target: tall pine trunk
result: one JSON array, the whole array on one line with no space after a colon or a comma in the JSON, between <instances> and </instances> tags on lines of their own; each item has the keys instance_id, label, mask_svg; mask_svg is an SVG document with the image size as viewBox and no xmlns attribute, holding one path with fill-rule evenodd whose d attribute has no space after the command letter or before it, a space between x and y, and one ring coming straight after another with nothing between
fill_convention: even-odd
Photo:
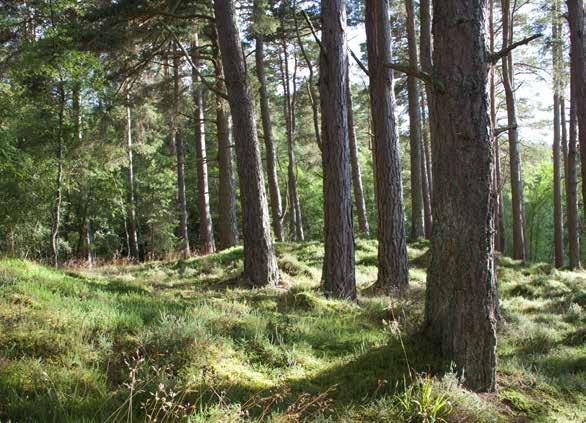
<instances>
[{"instance_id":1,"label":"tall pine trunk","mask_svg":"<svg viewBox=\"0 0 586 423\"><path fill-rule=\"evenodd\" d=\"M575 269L580 267L580 244L579 221L578 199L577 188L577 172L578 152L577 129L576 102L573 83L571 83L570 109L569 130L568 156L567 160L566 173L567 202L569 253L569 265L570 269Z\"/></svg>"},{"instance_id":2,"label":"tall pine trunk","mask_svg":"<svg viewBox=\"0 0 586 423\"><path fill-rule=\"evenodd\" d=\"M515 94L513 86L513 66L512 53L510 53L502 58L502 76L505 94L507 109L507 121L508 125L510 173L511 184L512 206L513 250L513 258L523 260L527 259L527 241L525 238L524 217L523 183L522 178L516 112L516 105ZM513 25L511 19L510 0L502 0L502 17L503 49L512 43L512 29Z\"/></svg>"},{"instance_id":3,"label":"tall pine trunk","mask_svg":"<svg viewBox=\"0 0 586 423\"><path fill-rule=\"evenodd\" d=\"M126 97L126 116L125 133L126 143L127 165L127 203L126 210L128 226L128 257L130 261L135 261L139 259L138 245L136 209L135 187L133 157L132 122L130 96L127 92Z\"/></svg>"},{"instance_id":4,"label":"tall pine trunk","mask_svg":"<svg viewBox=\"0 0 586 423\"><path fill-rule=\"evenodd\" d=\"M431 27L431 0L420 0L419 4L420 30L420 38L419 42L420 46L420 57L421 69L425 72L431 74L432 70L432 50ZM430 198L432 194L431 190L433 185L432 180L431 151L429 143L433 140L433 135L431 132L431 125L425 126L429 132L428 142L425 146L428 158L428 176L430 192ZM431 97L431 88L429 84L425 84L425 95L428 112L431 115L431 111L429 106Z\"/></svg>"},{"instance_id":5,"label":"tall pine trunk","mask_svg":"<svg viewBox=\"0 0 586 423\"><path fill-rule=\"evenodd\" d=\"M192 68L192 80L193 98L195 107L194 114L194 128L196 156L198 195L199 233L199 249L202 254L209 254L215 252L215 243L213 230L213 226L210 203L207 158L205 131L205 120L204 91L196 71ZM192 47L192 61L195 67L199 67L199 41L196 33Z\"/></svg>"},{"instance_id":6,"label":"tall pine trunk","mask_svg":"<svg viewBox=\"0 0 586 423\"><path fill-rule=\"evenodd\" d=\"M360 234L364 236L369 236L369 229L363 187L361 170L359 160L359 151L356 138L354 119L352 96L349 77L347 79L347 87L346 85L347 100L349 140L350 157L351 163L352 179L352 183L354 195L354 202L356 210L359 229Z\"/></svg>"},{"instance_id":7,"label":"tall pine trunk","mask_svg":"<svg viewBox=\"0 0 586 423\"><path fill-rule=\"evenodd\" d=\"M295 81L296 69L293 75L293 95L291 92L291 79L289 71L289 61L287 41L283 38L282 42L283 56L281 60L281 66L282 80L284 95L284 110L287 141L288 165L288 187L289 203L291 207L291 231L293 236L296 241L304 241L304 233L300 205L297 187L296 162L294 147L295 129L294 107L295 105ZM295 68L298 62L295 59Z\"/></svg>"},{"instance_id":8,"label":"tall pine trunk","mask_svg":"<svg viewBox=\"0 0 586 423\"><path fill-rule=\"evenodd\" d=\"M553 168L554 172L553 183L554 225L554 263L557 268L563 267L564 263L563 240L562 192L562 178L561 137L560 96L562 95L563 85L562 77L561 73L563 68L563 56L561 48L561 25L559 21L559 17L560 9L559 4L560 0L554 0L553 19L552 25L553 43L552 51L553 63L554 95L553 100L554 108L553 124L554 128L553 153Z\"/></svg>"},{"instance_id":9,"label":"tall pine trunk","mask_svg":"<svg viewBox=\"0 0 586 423\"><path fill-rule=\"evenodd\" d=\"M432 115L434 187L433 191L434 219L426 296L425 319L431 337L438 343L445 358L454 362L467 387L476 391L494 391L496 387L496 344L497 296L492 230L493 162L487 96L487 88L489 52L485 44L486 0L445 0L434 2L433 16L434 48L434 77L441 82L444 90L433 92L431 105ZM458 23L454 24L454 16L458 16Z\"/></svg>"},{"instance_id":10,"label":"tall pine trunk","mask_svg":"<svg viewBox=\"0 0 586 423\"><path fill-rule=\"evenodd\" d=\"M571 44L570 50L571 64L571 81L573 85L573 94L575 103L576 119L578 130L578 144L581 152L582 194L584 203L586 203L586 153L586 116L586 45L584 41L585 28L584 27L584 4L583 0L567 0L568 16ZM586 220L583 226L586 227Z\"/></svg>"},{"instance_id":11,"label":"tall pine trunk","mask_svg":"<svg viewBox=\"0 0 586 423\"><path fill-rule=\"evenodd\" d=\"M493 149L493 157L495 169L494 174L494 199L495 203L494 212L494 238L495 250L504 252L505 246L504 212L503 205L503 196L501 186L500 144L499 143L499 138L495 131L497 122L496 85L496 65L490 66L489 83L490 120ZM495 53L494 0L489 0L489 46L491 54Z\"/></svg>"},{"instance_id":12,"label":"tall pine trunk","mask_svg":"<svg viewBox=\"0 0 586 423\"><path fill-rule=\"evenodd\" d=\"M179 116L180 77L179 75L180 57L176 43L173 46L173 108L172 131L172 139L174 139L173 145L175 146L176 160L177 188L177 203L179 218L179 237L181 241L181 249L183 257L189 257L191 253L190 248L188 232L188 218L185 183L185 157L183 136Z\"/></svg>"},{"instance_id":13,"label":"tall pine trunk","mask_svg":"<svg viewBox=\"0 0 586 423\"><path fill-rule=\"evenodd\" d=\"M408 277L407 254L404 220L400 157L394 112L393 72L384 65L392 61L391 40L391 33L389 17L389 0L365 0L365 17L370 85L370 100L373 124L373 149L375 192L377 211L378 269L377 285L386 290L396 289L403 290L408 286Z\"/></svg>"},{"instance_id":14,"label":"tall pine trunk","mask_svg":"<svg viewBox=\"0 0 586 423\"><path fill-rule=\"evenodd\" d=\"M426 111L425 95L424 91L420 90L421 114L422 142L420 145L421 151L421 157L422 163L421 170L423 203L424 217L424 234L426 239L430 239L432 223L431 194L431 181L430 177L431 173L431 165L429 147L429 133L427 120L425 115Z\"/></svg>"},{"instance_id":15,"label":"tall pine trunk","mask_svg":"<svg viewBox=\"0 0 586 423\"><path fill-rule=\"evenodd\" d=\"M219 247L225 249L237 245L239 241L236 206L236 187L233 168L233 161L232 132L228 102L216 93L216 125L218 149L217 155L218 161L218 214L219 220L218 225ZM226 91L224 76L218 43L216 30L214 26L210 32L214 55L215 87L218 92L222 93Z\"/></svg>"},{"instance_id":16,"label":"tall pine trunk","mask_svg":"<svg viewBox=\"0 0 586 423\"><path fill-rule=\"evenodd\" d=\"M320 93L322 117L322 147L324 214L324 245L325 249L322 278L326 295L337 298L356 299L355 265L352 210L350 158L348 133L346 84L348 63L346 29L346 0L322 0L321 5L322 31L322 40L323 48L320 54Z\"/></svg>"},{"instance_id":17,"label":"tall pine trunk","mask_svg":"<svg viewBox=\"0 0 586 423\"><path fill-rule=\"evenodd\" d=\"M414 77L408 76L408 98L410 146L410 153L411 171L410 175L411 185L411 227L410 238L415 239L420 238L424 236L424 215L422 181L422 152L421 148L422 138L421 133L420 92L419 81ZM406 23L407 29L409 62L411 67L418 68L417 36L415 28L415 16L413 0L405 0L405 4L407 15L407 19Z\"/></svg>"},{"instance_id":18,"label":"tall pine trunk","mask_svg":"<svg viewBox=\"0 0 586 423\"><path fill-rule=\"evenodd\" d=\"M282 242L284 239L282 223L282 203L280 190L278 180L276 150L274 144L267 89L267 84L265 72L264 37L263 33L257 32L255 36L255 44L256 73L259 83L260 107L266 160L268 184L272 219L272 225L276 240ZM255 14L264 13L260 4L262 0L254 0Z\"/></svg>"},{"instance_id":19,"label":"tall pine trunk","mask_svg":"<svg viewBox=\"0 0 586 423\"><path fill-rule=\"evenodd\" d=\"M279 280L277 262L272 239L267 201L253 106L236 19L236 13L233 0L215 0L214 6L219 43L234 128L238 170L239 175L243 224L244 260L244 279L252 286L276 285Z\"/></svg>"}]
</instances>

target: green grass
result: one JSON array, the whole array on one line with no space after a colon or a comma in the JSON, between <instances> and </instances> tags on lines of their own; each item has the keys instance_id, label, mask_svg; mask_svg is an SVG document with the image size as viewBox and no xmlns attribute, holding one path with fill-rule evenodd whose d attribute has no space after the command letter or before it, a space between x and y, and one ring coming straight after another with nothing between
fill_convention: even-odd
<instances>
[{"instance_id":1,"label":"green grass","mask_svg":"<svg viewBox=\"0 0 586 423\"><path fill-rule=\"evenodd\" d=\"M142 421L151 416L166 421L217 422L242 421L389 421L437 422L486 421L586 421L586 330L586 273L558 271L544 264L527 267L503 257L499 265L501 319L499 326L498 394L477 395L462 389L447 363L441 361L419 333L422 320L426 258L424 242L409 246L411 288L407 297L399 299L376 296L367 289L376 277L376 243L360 240L357 244L357 278L361 294L357 304L326 299L318 291L323 248L320 243L278 244L279 261L285 287L249 290L235 283L242 267L242 251L238 247L215 255L174 262L157 262L125 267L107 266L92 270L63 271L20 260L0 259L0 421L78 422L83 421Z\"/></svg>"}]
</instances>

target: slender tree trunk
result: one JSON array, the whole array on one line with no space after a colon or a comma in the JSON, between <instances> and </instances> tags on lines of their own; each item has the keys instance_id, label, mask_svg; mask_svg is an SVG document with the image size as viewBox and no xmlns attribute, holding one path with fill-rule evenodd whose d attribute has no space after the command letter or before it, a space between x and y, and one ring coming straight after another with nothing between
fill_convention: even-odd
<instances>
[{"instance_id":1,"label":"slender tree trunk","mask_svg":"<svg viewBox=\"0 0 586 423\"><path fill-rule=\"evenodd\" d=\"M502 59L502 76L506 99L508 120L509 152L512 204L513 248L513 258L523 260L527 260L527 246L525 240L524 220L523 187L517 125L515 93L513 87L513 66L512 53L510 53ZM510 4L510 0L501 0L503 21L502 29L503 37L503 46L509 46L512 42L512 28Z\"/></svg>"},{"instance_id":2,"label":"slender tree trunk","mask_svg":"<svg viewBox=\"0 0 586 423\"><path fill-rule=\"evenodd\" d=\"M420 95L419 88L419 81L414 77L408 76L409 127L410 139L410 151L411 171L410 175L411 185L411 227L410 236L413 240L424 236L424 214L422 184L422 164L421 145L422 141L421 134L421 119L419 99ZM417 37L415 29L415 17L413 0L405 0L405 4L407 15L407 25L409 61L411 67L418 68Z\"/></svg>"},{"instance_id":3,"label":"slender tree trunk","mask_svg":"<svg viewBox=\"0 0 586 423\"><path fill-rule=\"evenodd\" d=\"M72 99L74 115L74 127L75 141L81 144L82 138L82 124L81 101L81 92L79 84L75 84L73 88Z\"/></svg>"},{"instance_id":4,"label":"slender tree trunk","mask_svg":"<svg viewBox=\"0 0 586 423\"><path fill-rule=\"evenodd\" d=\"M132 121L130 101L130 97L128 93L126 96L126 120L125 133L126 143L127 165L127 208L126 212L128 221L128 234L129 238L128 243L129 251L129 259L132 261L138 260L139 256L138 249L137 225L136 212L135 185L134 177L133 156L132 131Z\"/></svg>"},{"instance_id":5,"label":"slender tree trunk","mask_svg":"<svg viewBox=\"0 0 586 423\"><path fill-rule=\"evenodd\" d=\"M440 92L434 91L432 98L432 132L437 142L432 143L434 179L433 200L434 220L426 296L425 318L431 337L440 344L444 357L455 363L458 373L465 376L465 386L476 391L494 391L496 387L496 326L498 306L492 232L493 208L493 167L487 98L488 60L489 52L485 44L484 21L487 17L487 0L445 0L434 2L434 77L441 81L445 89ZM454 16L458 16L458 23L454 24Z\"/></svg>"},{"instance_id":6,"label":"slender tree trunk","mask_svg":"<svg viewBox=\"0 0 586 423\"><path fill-rule=\"evenodd\" d=\"M580 267L580 246L579 217L577 187L577 171L578 153L577 130L576 101L573 83L571 85L570 111L569 128L569 138L567 168L566 178L567 180L567 202L569 250L569 265L570 269L575 269Z\"/></svg>"},{"instance_id":7,"label":"slender tree trunk","mask_svg":"<svg viewBox=\"0 0 586 423\"><path fill-rule=\"evenodd\" d=\"M578 130L578 143L581 153L582 193L584 204L586 204L586 153L586 112L586 45L584 41L585 28L584 27L584 4L583 0L567 0L568 16L571 44L570 50L571 62L571 81L573 85L573 93L575 100L576 119ZM586 212L583 217L586 219ZM586 220L583 226L586 227Z\"/></svg>"},{"instance_id":8,"label":"slender tree trunk","mask_svg":"<svg viewBox=\"0 0 586 423\"><path fill-rule=\"evenodd\" d=\"M239 240L236 207L236 187L233 168L232 139L232 132L228 102L218 95L216 95L216 123L218 146L218 166L219 170L218 207L219 223L218 227L219 231L219 246L224 249L232 247L238 244ZM214 65L216 84L216 90L219 92L226 92L226 87L224 81L224 76L218 43L216 29L214 28L210 31L214 54Z\"/></svg>"},{"instance_id":9,"label":"slender tree trunk","mask_svg":"<svg viewBox=\"0 0 586 423\"><path fill-rule=\"evenodd\" d=\"M192 74L193 96L195 108L194 118L195 124L194 129L197 167L198 197L199 231L199 249L202 254L210 254L216 251L213 229L213 224L210 206L210 201L205 133L205 125L204 121L205 117L204 96L203 86L200 82L196 71L192 68ZM198 36L196 33L192 47L192 61L195 66L199 68L199 41Z\"/></svg>"},{"instance_id":10,"label":"slender tree trunk","mask_svg":"<svg viewBox=\"0 0 586 423\"><path fill-rule=\"evenodd\" d=\"M303 57L309 72L308 79L308 93L311 105L315 138L316 138L316 143L321 151L322 150L322 146L320 130L319 111L319 106L316 89L315 88L313 63L312 63L302 41L298 21L297 13L295 9L294 15L297 39Z\"/></svg>"},{"instance_id":11,"label":"slender tree trunk","mask_svg":"<svg viewBox=\"0 0 586 423\"><path fill-rule=\"evenodd\" d=\"M51 245L53 264L56 268L59 263L58 237L61 221L61 207L62 199L63 177L63 135L65 99L65 91L62 83L59 87L59 109L56 157L57 170L55 194L54 193L53 216L53 220L51 230Z\"/></svg>"},{"instance_id":12,"label":"slender tree trunk","mask_svg":"<svg viewBox=\"0 0 586 423\"><path fill-rule=\"evenodd\" d=\"M431 74L433 70L432 67L432 49L431 26L431 0L420 0L419 4L420 30L420 57L421 69L425 72ZM433 186L431 159L431 151L429 142L425 145L428 158L428 175L430 191L430 198L433 194L431 190ZM425 84L425 91L426 103L428 106L428 113L432 114L429 106L432 93L429 84ZM429 141L433 141L433 135L431 132L431 126L422 125L429 130Z\"/></svg>"},{"instance_id":13,"label":"slender tree trunk","mask_svg":"<svg viewBox=\"0 0 586 423\"><path fill-rule=\"evenodd\" d=\"M322 29L322 43L324 48L320 53L320 94L322 117L322 147L324 214L324 243L325 251L322 277L325 295L333 297L354 300L356 296L355 266L352 209L351 179L347 113L347 97L346 92L348 63L346 29L346 0L322 0L321 5Z\"/></svg>"},{"instance_id":14,"label":"slender tree trunk","mask_svg":"<svg viewBox=\"0 0 586 423\"><path fill-rule=\"evenodd\" d=\"M489 94L490 110L491 140L493 147L493 159L495 164L494 179L494 198L495 202L494 213L494 238L495 250L504 252L505 244L503 197L501 188L500 155L499 141L495 131L497 122L496 85L496 67L492 65L489 72ZM489 4L489 47L492 55L495 51L494 5L494 0L488 0Z\"/></svg>"},{"instance_id":15,"label":"slender tree trunk","mask_svg":"<svg viewBox=\"0 0 586 423\"><path fill-rule=\"evenodd\" d=\"M561 178L562 178L561 141L560 96L563 88L563 84L560 73L562 70L563 54L561 50L561 25L559 21L559 12L560 14L559 0L554 0L553 23L553 54L554 98L553 97L554 111L553 125L554 129L553 152L553 166L554 174L553 183L554 223L554 263L557 268L563 267L564 263L563 240L562 192L562 187Z\"/></svg>"},{"instance_id":16,"label":"slender tree trunk","mask_svg":"<svg viewBox=\"0 0 586 423\"><path fill-rule=\"evenodd\" d=\"M426 239L430 239L431 234L432 220L431 197L431 181L430 177L431 169L431 165L429 149L429 137L428 124L425 115L425 97L424 92L420 90L421 109L422 138L421 149L422 167L421 165L422 175L422 189L423 199L424 221L424 233Z\"/></svg>"},{"instance_id":17,"label":"slender tree trunk","mask_svg":"<svg viewBox=\"0 0 586 423\"><path fill-rule=\"evenodd\" d=\"M293 87L294 93L291 94L291 85L288 62L289 62L287 41L283 39L283 57L281 60L281 65L282 81L284 93L284 110L287 138L288 164L288 187L289 201L292 208L291 218L292 232L296 241L304 241L304 234L297 186L296 171L296 162L294 148L295 127L294 116L294 105L295 87L295 76L293 79Z\"/></svg>"},{"instance_id":18,"label":"slender tree trunk","mask_svg":"<svg viewBox=\"0 0 586 423\"><path fill-rule=\"evenodd\" d=\"M272 240L268 208L253 106L245 68L233 0L215 0L214 6L218 36L234 128L237 135L236 148L242 207L244 252L244 279L253 286L276 285L279 279L276 257Z\"/></svg>"},{"instance_id":19,"label":"slender tree trunk","mask_svg":"<svg viewBox=\"0 0 586 423\"><path fill-rule=\"evenodd\" d=\"M176 168L177 174L177 200L179 216L179 235L182 244L181 247L183 256L188 257L191 255L188 232L188 218L185 185L185 173L184 169L185 165L184 146L182 132L180 125L178 105L179 105L180 85L179 69L180 65L180 56L175 43L173 49L173 92L174 96L172 132L177 160Z\"/></svg>"},{"instance_id":20,"label":"slender tree trunk","mask_svg":"<svg viewBox=\"0 0 586 423\"><path fill-rule=\"evenodd\" d=\"M406 239L404 224L403 203L400 158L394 111L393 74L391 70L385 67L385 63L392 62L390 19L389 21L389 0L365 0L365 18L370 86L370 100L373 124L373 149L375 192L377 211L378 267L377 285L387 290L395 289L404 290L408 285L408 273Z\"/></svg>"},{"instance_id":21,"label":"slender tree trunk","mask_svg":"<svg viewBox=\"0 0 586 423\"><path fill-rule=\"evenodd\" d=\"M357 214L359 230L360 234L367 237L369 234L369 228L367 216L362 180L361 170L359 160L359 152L356 137L354 122L354 118L352 96L349 78L347 78L347 85L346 89L347 95L347 103L348 117L347 115L349 134L349 143L352 178L352 183L354 195L354 200Z\"/></svg>"},{"instance_id":22,"label":"slender tree trunk","mask_svg":"<svg viewBox=\"0 0 586 423\"><path fill-rule=\"evenodd\" d=\"M256 69L256 73L259 83L260 104L266 160L268 185L272 217L272 225L276 240L280 242L284 241L282 222L282 203L280 190L278 180L276 150L275 150L269 104L265 71L264 42L264 35L259 32L255 34L256 49L255 47ZM264 13L260 4L262 0L254 0L255 14Z\"/></svg>"}]
</instances>

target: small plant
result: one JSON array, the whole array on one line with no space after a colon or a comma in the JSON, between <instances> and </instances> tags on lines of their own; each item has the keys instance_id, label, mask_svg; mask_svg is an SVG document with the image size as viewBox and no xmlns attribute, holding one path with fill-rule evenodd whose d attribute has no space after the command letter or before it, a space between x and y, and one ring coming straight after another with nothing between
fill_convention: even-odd
<instances>
[{"instance_id":1,"label":"small plant","mask_svg":"<svg viewBox=\"0 0 586 423\"><path fill-rule=\"evenodd\" d=\"M452 408L450 402L445 394L436 394L433 389L432 379L427 376L417 376L416 380L409 386L404 379L404 391L398 394L395 394L394 399L399 414L404 422L415 423L437 423L446 422L445 418L450 414Z\"/></svg>"}]
</instances>

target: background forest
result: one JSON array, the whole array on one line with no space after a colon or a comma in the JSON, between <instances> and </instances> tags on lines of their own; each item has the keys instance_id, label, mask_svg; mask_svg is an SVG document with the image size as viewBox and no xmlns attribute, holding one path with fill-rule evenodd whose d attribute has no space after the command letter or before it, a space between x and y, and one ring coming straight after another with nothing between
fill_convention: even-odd
<instances>
[{"instance_id":1,"label":"background forest","mask_svg":"<svg viewBox=\"0 0 586 423\"><path fill-rule=\"evenodd\" d=\"M0 421L218 421L342 421L349 422L586 421L586 275L580 266L586 258L580 239L583 232L586 161L579 148L586 140L583 0L0 0Z\"/></svg>"}]
</instances>

